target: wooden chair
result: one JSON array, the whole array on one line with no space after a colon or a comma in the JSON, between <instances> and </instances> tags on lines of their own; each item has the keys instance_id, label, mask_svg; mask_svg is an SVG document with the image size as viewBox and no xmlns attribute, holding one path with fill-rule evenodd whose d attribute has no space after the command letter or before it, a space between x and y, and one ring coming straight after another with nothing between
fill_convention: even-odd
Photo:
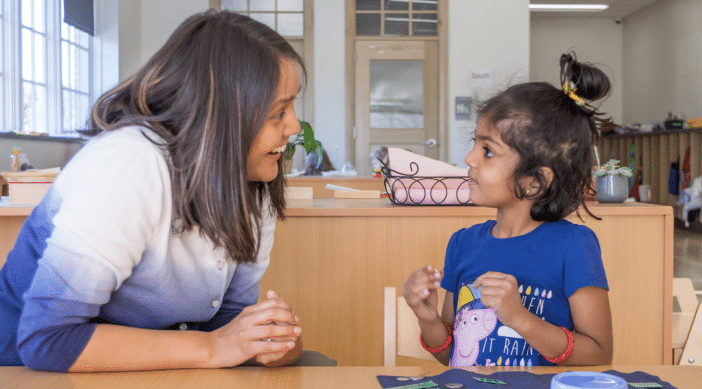
<instances>
[{"instance_id":1,"label":"wooden chair","mask_svg":"<svg viewBox=\"0 0 702 389\"><path fill-rule=\"evenodd\" d=\"M683 350L679 362L680 365L689 365L702 366L702 309L700 309L701 304L699 304Z\"/></svg>"},{"instance_id":2,"label":"wooden chair","mask_svg":"<svg viewBox=\"0 0 702 389\"><path fill-rule=\"evenodd\" d=\"M410 364L429 366L436 365L443 366L435 359L433 355L424 349L419 342L420 328L415 315L402 296L397 297L396 287L385 287L384 294L384 351L383 360L384 366L396 366L397 361L396 356L415 358L419 360ZM445 290L439 288L439 307L441 307L445 296Z\"/></svg>"},{"instance_id":3,"label":"wooden chair","mask_svg":"<svg viewBox=\"0 0 702 389\"><path fill-rule=\"evenodd\" d=\"M702 314L698 309L699 303L690 278L673 278L673 295L677 300L680 307L680 312L673 312L672 323L672 335L673 357L674 364L678 364L683 361L682 357L684 349L687 349L688 358L693 357L696 363L702 363L702 353L698 353L696 358L689 354L694 352L693 342L688 338L693 336L693 320L699 321L698 328L694 337L699 336L697 341L698 351L702 351L702 319L698 319L694 316Z\"/></svg>"}]
</instances>

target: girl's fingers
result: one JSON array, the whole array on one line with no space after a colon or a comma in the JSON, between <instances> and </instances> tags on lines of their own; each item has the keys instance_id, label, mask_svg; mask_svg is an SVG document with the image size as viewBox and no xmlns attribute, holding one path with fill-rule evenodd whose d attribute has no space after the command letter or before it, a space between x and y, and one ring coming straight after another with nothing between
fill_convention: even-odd
<instances>
[{"instance_id":1,"label":"girl's fingers","mask_svg":"<svg viewBox=\"0 0 702 389\"><path fill-rule=\"evenodd\" d=\"M473 287L476 288L481 286L490 284L494 285L494 281L508 279L509 275L503 273L491 271L483 274L478 277L473 283Z\"/></svg>"}]
</instances>

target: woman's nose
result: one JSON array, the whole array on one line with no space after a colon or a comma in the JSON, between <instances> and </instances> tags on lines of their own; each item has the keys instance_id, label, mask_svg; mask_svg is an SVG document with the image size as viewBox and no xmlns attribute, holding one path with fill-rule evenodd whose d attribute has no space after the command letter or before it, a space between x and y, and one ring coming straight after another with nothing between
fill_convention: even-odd
<instances>
[{"instance_id":1,"label":"woman's nose","mask_svg":"<svg viewBox=\"0 0 702 389\"><path fill-rule=\"evenodd\" d=\"M288 137L297 134L301 131L301 128L300 123L294 111L294 109L290 116L288 123L286 123L285 132L284 130L284 135Z\"/></svg>"}]
</instances>

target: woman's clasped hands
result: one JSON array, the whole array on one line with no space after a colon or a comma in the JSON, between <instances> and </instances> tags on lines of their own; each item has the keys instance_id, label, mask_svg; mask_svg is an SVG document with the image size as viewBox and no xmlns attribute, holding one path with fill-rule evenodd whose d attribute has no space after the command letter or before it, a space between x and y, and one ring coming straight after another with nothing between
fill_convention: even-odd
<instances>
[{"instance_id":1,"label":"woman's clasped hands","mask_svg":"<svg viewBox=\"0 0 702 389\"><path fill-rule=\"evenodd\" d=\"M213 368L236 366L248 361L267 366L278 366L294 362L300 355L302 348L300 320L287 302L273 291L267 291L266 300L247 307L228 324L212 332L213 352L211 363Z\"/></svg>"}]
</instances>

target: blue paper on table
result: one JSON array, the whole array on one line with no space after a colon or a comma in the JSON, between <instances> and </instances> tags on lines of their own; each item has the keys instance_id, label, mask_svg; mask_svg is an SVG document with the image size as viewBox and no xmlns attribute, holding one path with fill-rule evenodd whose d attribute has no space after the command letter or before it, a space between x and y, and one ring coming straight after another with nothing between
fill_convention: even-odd
<instances>
[{"instance_id":1,"label":"blue paper on table","mask_svg":"<svg viewBox=\"0 0 702 389\"><path fill-rule=\"evenodd\" d=\"M409 377L378 375L377 378L381 386L386 389L392 388L403 389L415 389L450 388L445 384L462 384L464 388L489 389L523 388L528 389L550 388L551 380L555 374L538 374L514 371L506 372L498 372L488 375L484 375L461 369L450 369L438 375L425 377L416 381ZM666 382L662 381L657 377L644 372L624 373L611 370L603 372L623 378L633 388L632 384L647 384L651 383L660 384L659 388L675 389L675 387ZM644 387L656 387L654 386L640 386Z\"/></svg>"}]
</instances>

